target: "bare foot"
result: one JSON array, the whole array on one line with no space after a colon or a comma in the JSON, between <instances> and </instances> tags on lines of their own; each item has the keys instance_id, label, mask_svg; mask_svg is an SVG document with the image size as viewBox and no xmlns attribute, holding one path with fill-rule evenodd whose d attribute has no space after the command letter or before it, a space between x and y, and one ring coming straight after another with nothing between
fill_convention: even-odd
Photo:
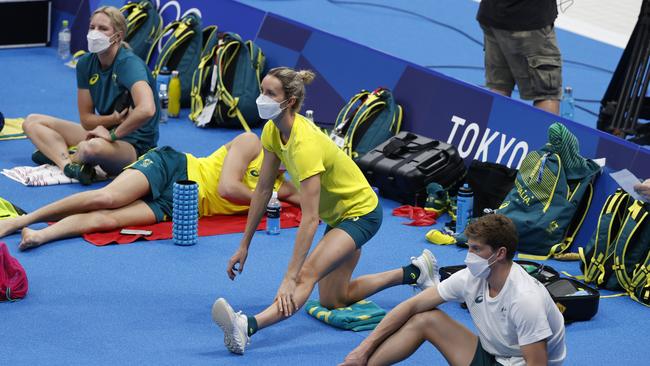
<instances>
[{"instance_id":1,"label":"bare foot","mask_svg":"<svg viewBox=\"0 0 650 366\"><path fill-rule=\"evenodd\" d=\"M0 220L0 238L11 234L17 231L23 227L21 221L22 217L16 217Z\"/></svg>"},{"instance_id":2,"label":"bare foot","mask_svg":"<svg viewBox=\"0 0 650 366\"><path fill-rule=\"evenodd\" d=\"M44 244L44 242L41 234L39 231L30 229L26 227L22 229L22 239L19 245L19 250L24 251Z\"/></svg>"}]
</instances>

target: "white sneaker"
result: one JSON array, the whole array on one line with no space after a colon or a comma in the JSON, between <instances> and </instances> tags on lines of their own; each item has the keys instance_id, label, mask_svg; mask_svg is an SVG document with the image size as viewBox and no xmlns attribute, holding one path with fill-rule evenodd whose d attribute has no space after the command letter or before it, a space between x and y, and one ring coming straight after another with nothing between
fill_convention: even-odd
<instances>
[{"instance_id":1,"label":"white sneaker","mask_svg":"<svg viewBox=\"0 0 650 366\"><path fill-rule=\"evenodd\" d=\"M428 249L424 249L420 256L411 258L411 263L420 269L420 274L416 282L416 286L421 290L438 285L440 281L440 277L436 258Z\"/></svg>"},{"instance_id":2,"label":"white sneaker","mask_svg":"<svg viewBox=\"0 0 650 366\"><path fill-rule=\"evenodd\" d=\"M224 343L226 347L230 352L238 354L243 354L247 345L250 341L247 331L248 320L246 316L240 311L236 313L224 298L219 298L214 302L212 309L212 317L215 322L221 328L224 333Z\"/></svg>"}]
</instances>

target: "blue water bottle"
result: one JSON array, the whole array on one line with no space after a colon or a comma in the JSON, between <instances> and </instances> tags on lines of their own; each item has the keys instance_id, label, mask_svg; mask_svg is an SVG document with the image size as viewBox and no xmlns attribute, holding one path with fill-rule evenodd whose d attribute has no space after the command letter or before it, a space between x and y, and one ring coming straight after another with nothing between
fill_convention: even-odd
<instances>
[{"instance_id":1,"label":"blue water bottle","mask_svg":"<svg viewBox=\"0 0 650 366\"><path fill-rule=\"evenodd\" d=\"M169 90L169 84L171 77L171 72L165 65L160 71L157 76L156 79L156 91L160 91L160 85L164 84L167 85L167 90Z\"/></svg>"},{"instance_id":2,"label":"blue water bottle","mask_svg":"<svg viewBox=\"0 0 650 366\"><path fill-rule=\"evenodd\" d=\"M272 196L268 203L266 213L267 218L266 225L266 230L267 234L272 235L278 235L280 232L280 222L281 206L280 202L277 197L277 192L273 190Z\"/></svg>"},{"instance_id":3,"label":"blue water bottle","mask_svg":"<svg viewBox=\"0 0 650 366\"><path fill-rule=\"evenodd\" d=\"M573 92L571 87L567 86L564 90L560 105L560 110L561 116L568 119L573 120L574 116L575 106L575 101L573 96Z\"/></svg>"},{"instance_id":4,"label":"blue water bottle","mask_svg":"<svg viewBox=\"0 0 650 366\"><path fill-rule=\"evenodd\" d=\"M457 200L456 231L457 235L463 233L467 224L472 217L473 209L473 192L466 182L458 191Z\"/></svg>"}]
</instances>

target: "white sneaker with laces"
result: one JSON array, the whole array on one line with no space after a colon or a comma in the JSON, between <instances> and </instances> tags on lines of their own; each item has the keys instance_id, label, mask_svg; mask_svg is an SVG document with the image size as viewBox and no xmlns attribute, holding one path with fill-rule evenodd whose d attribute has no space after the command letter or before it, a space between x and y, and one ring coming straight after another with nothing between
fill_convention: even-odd
<instances>
[{"instance_id":1,"label":"white sneaker with laces","mask_svg":"<svg viewBox=\"0 0 650 366\"><path fill-rule=\"evenodd\" d=\"M416 285L420 290L424 290L427 288L438 285L440 281L440 277L436 258L428 249L424 249L421 255L417 257L411 257L411 263L420 269L420 274L416 281Z\"/></svg>"},{"instance_id":2,"label":"white sneaker with laces","mask_svg":"<svg viewBox=\"0 0 650 366\"><path fill-rule=\"evenodd\" d=\"M232 308L225 299L219 298L214 302L212 309L212 317L216 324L221 328L224 333L224 343L226 347L230 352L238 354L243 354L247 345L250 341L247 330L248 321L246 315L242 314L240 310L236 314Z\"/></svg>"}]
</instances>

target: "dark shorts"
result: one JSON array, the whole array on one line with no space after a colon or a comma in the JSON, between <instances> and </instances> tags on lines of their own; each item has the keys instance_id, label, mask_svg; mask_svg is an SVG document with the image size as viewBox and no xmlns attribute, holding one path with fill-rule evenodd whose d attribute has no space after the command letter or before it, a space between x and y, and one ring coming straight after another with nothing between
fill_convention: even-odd
<instances>
[{"instance_id":1,"label":"dark shorts","mask_svg":"<svg viewBox=\"0 0 650 366\"><path fill-rule=\"evenodd\" d=\"M485 63L485 72L487 88L505 91L512 91L516 82L521 98L527 100L560 100L562 92L562 68L560 51L557 45L556 34L552 25L537 30L521 31L509 31L481 25L484 33Z\"/></svg>"},{"instance_id":2,"label":"dark shorts","mask_svg":"<svg viewBox=\"0 0 650 366\"><path fill-rule=\"evenodd\" d=\"M474 358L470 364L470 366L503 366L495 360L495 356L491 354L484 350L481 344L480 339L475 352Z\"/></svg>"},{"instance_id":3,"label":"dark shorts","mask_svg":"<svg viewBox=\"0 0 650 366\"><path fill-rule=\"evenodd\" d=\"M176 151L170 147L165 146L148 151L135 162L124 169L134 169L143 173L149 182L151 193L142 200L154 211L157 222L166 221L172 217L173 201L173 184L178 181L187 179L187 159L185 154Z\"/></svg>"},{"instance_id":4,"label":"dark shorts","mask_svg":"<svg viewBox=\"0 0 650 366\"><path fill-rule=\"evenodd\" d=\"M381 226L383 218L383 210L380 203L378 202L377 206L373 211L363 216L345 219L334 227L328 225L325 230L324 236L332 229L335 228L343 230L352 237L357 248L360 248L375 235Z\"/></svg>"}]
</instances>

